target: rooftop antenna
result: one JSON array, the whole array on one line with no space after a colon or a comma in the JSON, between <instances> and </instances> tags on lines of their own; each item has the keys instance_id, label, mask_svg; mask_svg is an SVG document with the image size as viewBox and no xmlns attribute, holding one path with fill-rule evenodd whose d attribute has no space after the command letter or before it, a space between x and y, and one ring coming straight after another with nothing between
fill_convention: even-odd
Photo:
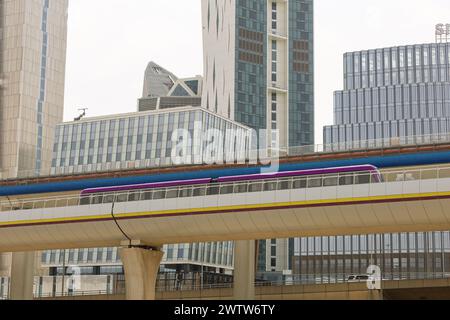
<instances>
[{"instance_id":1,"label":"rooftop antenna","mask_svg":"<svg viewBox=\"0 0 450 320\"><path fill-rule=\"evenodd\" d=\"M79 117L75 118L74 121L80 121L82 118L86 116L86 111L89 109L87 108L79 108L78 111L82 111L82 112Z\"/></svg>"}]
</instances>

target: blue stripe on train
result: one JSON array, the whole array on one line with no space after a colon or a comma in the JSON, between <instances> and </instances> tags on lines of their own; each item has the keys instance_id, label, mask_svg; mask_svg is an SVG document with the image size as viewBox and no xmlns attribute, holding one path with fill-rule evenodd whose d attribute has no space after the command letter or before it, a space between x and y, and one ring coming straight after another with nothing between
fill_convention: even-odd
<instances>
[{"instance_id":1,"label":"blue stripe on train","mask_svg":"<svg viewBox=\"0 0 450 320\"><path fill-rule=\"evenodd\" d=\"M74 191L92 188L122 185L180 180L208 178L217 178L223 176L243 175L260 173L260 167L253 168L234 168L218 170L213 170L191 171L179 173L156 175L133 176L117 178L91 179L40 184L36 184L21 186L8 186L0 188L0 196L7 196L33 194ZM280 165L280 171L301 170L332 167L371 164L382 168L437 164L450 163L450 152L431 152L379 157L373 157L313 162L284 164Z\"/></svg>"}]
</instances>

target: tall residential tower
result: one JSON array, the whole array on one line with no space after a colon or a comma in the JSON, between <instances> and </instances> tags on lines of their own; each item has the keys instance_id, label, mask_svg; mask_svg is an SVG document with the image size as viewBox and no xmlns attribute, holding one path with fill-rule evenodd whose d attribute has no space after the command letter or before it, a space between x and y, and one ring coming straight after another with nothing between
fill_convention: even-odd
<instances>
[{"instance_id":1,"label":"tall residential tower","mask_svg":"<svg viewBox=\"0 0 450 320\"><path fill-rule=\"evenodd\" d=\"M0 5L0 179L13 178L24 174L37 173L50 170L55 126L63 120L67 27L68 0L1 0ZM0 254L0 275L8 275L10 270L22 276L22 268L34 268L24 265L11 269L11 261L21 261L20 254L10 255ZM18 283L12 284L12 292L22 284ZM29 252L28 256L32 258L34 254Z\"/></svg>"},{"instance_id":2,"label":"tall residential tower","mask_svg":"<svg viewBox=\"0 0 450 320\"><path fill-rule=\"evenodd\" d=\"M0 37L2 45L0 58L2 86L0 93L0 170L2 178L15 177L25 171L34 171L38 172L42 169L50 168L55 126L63 120L64 87L67 31L67 18L68 0L4 0L0 2L1 9L0 22Z\"/></svg>"},{"instance_id":3,"label":"tall residential tower","mask_svg":"<svg viewBox=\"0 0 450 320\"><path fill-rule=\"evenodd\" d=\"M313 30L313 0L202 0L204 52L204 70L203 107L256 129L278 129L280 133L280 147L309 145L314 143L314 95Z\"/></svg>"}]
</instances>

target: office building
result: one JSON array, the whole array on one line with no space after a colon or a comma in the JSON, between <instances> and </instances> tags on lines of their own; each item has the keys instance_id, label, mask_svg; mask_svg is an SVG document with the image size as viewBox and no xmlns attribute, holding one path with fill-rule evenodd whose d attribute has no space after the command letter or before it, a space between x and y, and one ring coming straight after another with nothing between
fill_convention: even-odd
<instances>
[{"instance_id":1,"label":"office building","mask_svg":"<svg viewBox=\"0 0 450 320\"><path fill-rule=\"evenodd\" d=\"M233 267L233 242L230 241L226 242L180 244L164 245L163 249L164 255L161 265L161 272L181 272L185 273L202 271L216 273L231 274ZM80 267L82 275L98 275L119 274L123 273L122 262L121 264L118 248L92 248L88 249L52 250L43 252L41 258L42 268L49 268L49 275L58 275L62 274L62 266L75 266Z\"/></svg>"},{"instance_id":2,"label":"office building","mask_svg":"<svg viewBox=\"0 0 450 320\"><path fill-rule=\"evenodd\" d=\"M204 163L207 159L203 157L206 149L207 141L195 140L195 123L201 123L204 131L214 128L224 132L231 129L236 132L236 158L248 145L248 140L250 129L243 125L220 116L201 108L187 107L123 114L92 118L85 118L80 121L68 122L57 125L56 129L51 172L53 174L68 173L77 173L143 167L158 167L174 165L172 158L172 133L178 129L184 129L188 131L193 140L189 154L189 160L193 163ZM228 146L226 141L222 142L215 140L213 150L220 150ZM225 157L230 152L221 152ZM205 138L201 134L196 138Z\"/></svg>"},{"instance_id":3,"label":"office building","mask_svg":"<svg viewBox=\"0 0 450 320\"><path fill-rule=\"evenodd\" d=\"M450 43L426 44L395 47L348 53L344 54L344 90L335 92L334 97L334 125L324 127L324 144L341 149L359 147L360 141L375 140L379 143L394 141L400 143L415 136L447 134L450 128Z\"/></svg>"},{"instance_id":4,"label":"office building","mask_svg":"<svg viewBox=\"0 0 450 320\"><path fill-rule=\"evenodd\" d=\"M278 139L270 133L273 129L279 130L280 148L314 144L314 89L313 0L295 0L277 1L255 0L222 1L202 0L203 39L204 43L204 82L202 106L221 115L242 123L256 130L267 129L267 145Z\"/></svg>"},{"instance_id":5,"label":"office building","mask_svg":"<svg viewBox=\"0 0 450 320\"><path fill-rule=\"evenodd\" d=\"M349 275L367 275L367 268L371 265L379 266L383 274L383 278L387 280L392 279L396 280L405 279L423 279L429 276L442 277L450 272L450 232L420 232L416 233L406 233L342 236L301 238L295 241L295 254L293 262L293 268L294 280L302 279L302 281L312 283L325 283L346 282Z\"/></svg>"}]
</instances>

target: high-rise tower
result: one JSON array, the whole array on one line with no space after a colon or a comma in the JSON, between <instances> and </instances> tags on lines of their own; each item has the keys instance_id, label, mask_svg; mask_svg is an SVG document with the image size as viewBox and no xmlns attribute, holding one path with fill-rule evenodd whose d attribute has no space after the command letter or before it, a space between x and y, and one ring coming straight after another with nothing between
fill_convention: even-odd
<instances>
[{"instance_id":1,"label":"high-rise tower","mask_svg":"<svg viewBox=\"0 0 450 320\"><path fill-rule=\"evenodd\" d=\"M204 70L205 76L202 105L206 108L256 129L279 129L280 141L281 148L314 144L314 94L313 31L313 0L202 0L204 51ZM271 139L270 132L267 138Z\"/></svg>"},{"instance_id":2,"label":"high-rise tower","mask_svg":"<svg viewBox=\"0 0 450 320\"><path fill-rule=\"evenodd\" d=\"M39 172L44 169L50 168L55 126L63 120L64 87L67 33L67 18L68 0L7 0L0 2L1 9L0 20L0 37L2 45L0 58L2 87L0 94L0 170L2 178L13 177L28 172Z\"/></svg>"},{"instance_id":3,"label":"high-rise tower","mask_svg":"<svg viewBox=\"0 0 450 320\"><path fill-rule=\"evenodd\" d=\"M67 35L68 0L1 0L0 5L0 179L9 178L50 171L55 126L63 120L66 51ZM11 264L21 259L20 254L11 255L0 254L0 275L8 275ZM28 270L27 274L31 277L34 266L30 262L28 266L24 264L12 271L19 280L12 284L12 295L15 296L16 288L21 286L20 280L24 273L23 268ZM28 259L32 261L34 253L27 253Z\"/></svg>"},{"instance_id":4,"label":"high-rise tower","mask_svg":"<svg viewBox=\"0 0 450 320\"><path fill-rule=\"evenodd\" d=\"M277 139L272 130L279 130L279 148L286 148L314 144L314 77L313 0L202 0L203 41L204 45L204 76L202 100L202 106L255 129L267 129L267 142L272 145ZM277 240L260 241L258 264L258 271L263 272L280 272L292 269L292 257L294 253L294 240Z\"/></svg>"}]
</instances>

